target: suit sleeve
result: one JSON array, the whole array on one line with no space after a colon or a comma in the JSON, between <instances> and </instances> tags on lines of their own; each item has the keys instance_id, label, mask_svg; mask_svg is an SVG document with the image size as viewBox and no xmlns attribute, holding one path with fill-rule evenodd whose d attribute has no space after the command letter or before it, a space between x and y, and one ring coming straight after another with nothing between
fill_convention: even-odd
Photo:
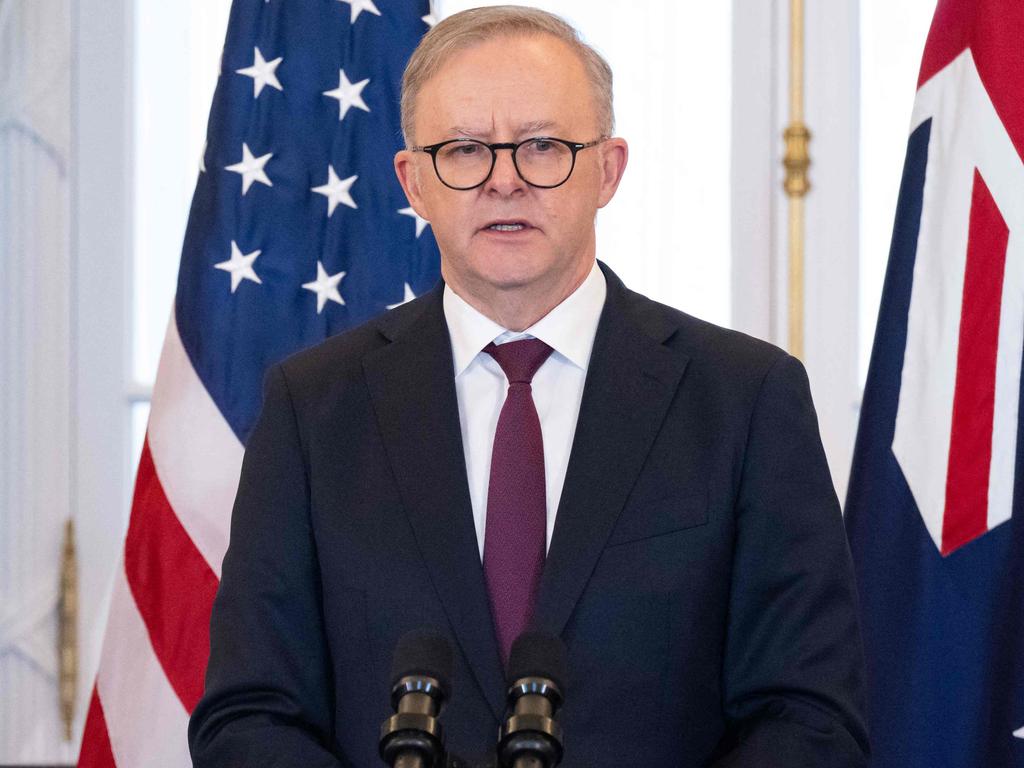
<instances>
[{"instance_id":1,"label":"suit sleeve","mask_svg":"<svg viewBox=\"0 0 1024 768\"><path fill-rule=\"evenodd\" d=\"M192 715L189 727L190 748L195 768L221 768L258 765L267 768L338 768L344 764L332 753L334 712L320 599L320 580L310 520L308 478L296 418L283 371L278 365L266 375L263 410L246 447L231 523L230 544L223 563L222 577L211 617L211 649L204 695Z\"/></svg>"},{"instance_id":2,"label":"suit sleeve","mask_svg":"<svg viewBox=\"0 0 1024 768\"><path fill-rule=\"evenodd\" d=\"M864 716L864 664L851 559L838 503L822 447L806 374L800 362L788 355L778 359L765 376L751 418L738 498L736 539L723 677L725 712L730 729L718 752L717 768L825 766L847 768L866 766L869 748Z\"/></svg>"}]
</instances>

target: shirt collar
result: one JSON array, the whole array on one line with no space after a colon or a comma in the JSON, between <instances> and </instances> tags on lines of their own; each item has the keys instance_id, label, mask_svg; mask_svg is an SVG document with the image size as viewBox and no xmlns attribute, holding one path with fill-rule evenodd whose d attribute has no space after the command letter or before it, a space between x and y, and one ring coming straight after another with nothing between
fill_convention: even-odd
<instances>
[{"instance_id":1,"label":"shirt collar","mask_svg":"<svg viewBox=\"0 0 1024 768\"><path fill-rule=\"evenodd\" d=\"M443 308L451 340L455 373L457 377L468 367L487 344L502 337L501 341L530 336L540 339L583 371L587 370L599 319L606 297L607 289L605 277L595 262L589 274L577 289L546 315L521 333L509 331L478 311L460 297L446 283L443 295Z\"/></svg>"}]
</instances>

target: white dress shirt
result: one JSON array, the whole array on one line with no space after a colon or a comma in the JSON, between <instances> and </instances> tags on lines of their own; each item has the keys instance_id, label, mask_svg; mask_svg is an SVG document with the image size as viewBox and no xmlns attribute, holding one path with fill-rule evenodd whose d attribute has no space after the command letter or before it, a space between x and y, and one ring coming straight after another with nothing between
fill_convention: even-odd
<instances>
[{"instance_id":1,"label":"white dress shirt","mask_svg":"<svg viewBox=\"0 0 1024 768\"><path fill-rule=\"evenodd\" d=\"M483 558L491 454L498 418L507 393L508 381L498 363L482 350L490 341L499 344L530 337L540 339L554 350L538 370L532 381L532 392L543 435L546 494L546 547L549 547L576 426L584 385L598 323L606 295L606 281L596 262L587 277L573 293L532 326L522 332L513 332L503 328L473 308L446 285L443 296L443 307L452 345L456 391L469 488L480 554Z\"/></svg>"}]
</instances>

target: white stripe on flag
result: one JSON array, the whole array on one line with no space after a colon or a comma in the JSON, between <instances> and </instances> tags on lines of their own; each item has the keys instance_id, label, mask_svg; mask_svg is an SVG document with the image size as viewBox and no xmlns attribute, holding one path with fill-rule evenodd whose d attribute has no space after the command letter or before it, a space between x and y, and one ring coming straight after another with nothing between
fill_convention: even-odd
<instances>
[{"instance_id":1,"label":"white stripe on flag","mask_svg":"<svg viewBox=\"0 0 1024 768\"><path fill-rule=\"evenodd\" d=\"M183 346L172 310L156 380L148 430L149 444L155 468L167 498L183 526L218 578L229 537L230 517L241 467L243 448L200 380Z\"/></svg>"},{"instance_id":2,"label":"white stripe on flag","mask_svg":"<svg viewBox=\"0 0 1024 768\"><path fill-rule=\"evenodd\" d=\"M118 768L182 768L191 764L187 742L188 715L167 679L156 657L143 622L130 591L122 562L117 569L103 651L97 678L98 694L102 705L113 755Z\"/></svg>"},{"instance_id":3,"label":"white stripe on flag","mask_svg":"<svg viewBox=\"0 0 1024 768\"><path fill-rule=\"evenodd\" d=\"M965 147L952 147L954 140L965 141L964 131L956 131L960 72L951 64L920 89L914 118L920 117L920 103L929 103L932 118L927 167L907 329L907 341L892 448L915 499L919 511L937 548L941 548L960 324L974 168Z\"/></svg>"},{"instance_id":4,"label":"white stripe on flag","mask_svg":"<svg viewBox=\"0 0 1024 768\"><path fill-rule=\"evenodd\" d=\"M1024 224L1019 224L1015 232L1011 227L1007 251L1002 297L997 363L992 444L992 459L990 468L987 523L989 531L1011 518L1016 467L1022 356L1024 349ZM1024 190L1024 177L1018 188Z\"/></svg>"}]
</instances>

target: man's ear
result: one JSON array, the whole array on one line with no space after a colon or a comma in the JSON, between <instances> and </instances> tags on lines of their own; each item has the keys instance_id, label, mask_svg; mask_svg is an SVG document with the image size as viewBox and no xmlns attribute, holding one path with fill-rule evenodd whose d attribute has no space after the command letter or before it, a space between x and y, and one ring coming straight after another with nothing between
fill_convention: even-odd
<instances>
[{"instance_id":1,"label":"man's ear","mask_svg":"<svg viewBox=\"0 0 1024 768\"><path fill-rule=\"evenodd\" d=\"M419 167L415 161L414 153L408 150L400 150L394 157L394 166L397 178L413 210L422 218L429 220L423 201L420 179Z\"/></svg>"},{"instance_id":2,"label":"man's ear","mask_svg":"<svg viewBox=\"0 0 1024 768\"><path fill-rule=\"evenodd\" d=\"M613 197L622 178L628 159L628 145L624 139L617 137L613 137L606 140L599 145L601 153L601 172L602 176L598 199L598 208L604 207Z\"/></svg>"}]
</instances>

